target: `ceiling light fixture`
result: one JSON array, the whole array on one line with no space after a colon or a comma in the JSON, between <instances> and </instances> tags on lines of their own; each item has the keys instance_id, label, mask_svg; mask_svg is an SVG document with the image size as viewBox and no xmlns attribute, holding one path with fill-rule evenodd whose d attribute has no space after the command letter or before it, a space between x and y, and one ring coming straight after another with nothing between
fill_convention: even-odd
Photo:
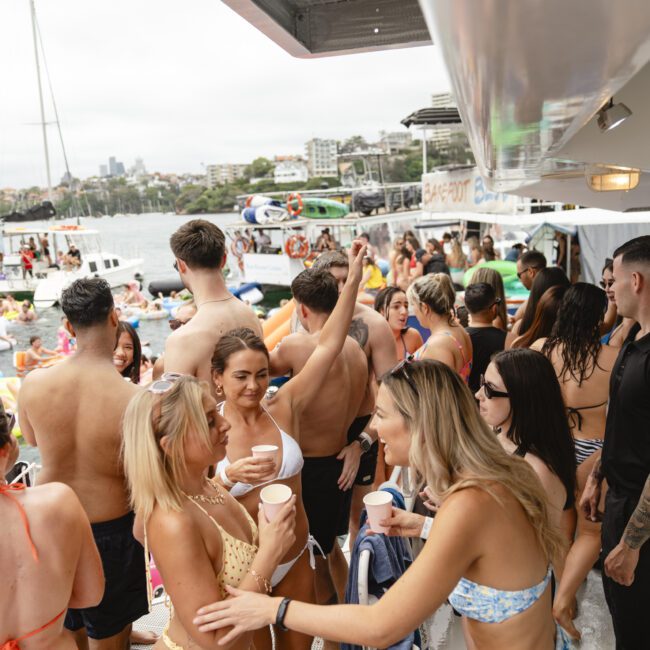
<instances>
[{"instance_id":1,"label":"ceiling light fixture","mask_svg":"<svg viewBox=\"0 0 650 650\"><path fill-rule=\"evenodd\" d=\"M621 167L595 165L588 168L585 175L587 184L590 189L600 192L615 191L628 191L637 187L640 177L640 169Z\"/></svg>"},{"instance_id":2,"label":"ceiling light fixture","mask_svg":"<svg viewBox=\"0 0 650 650\"><path fill-rule=\"evenodd\" d=\"M597 122L600 129L603 133L611 130L623 123L626 119L632 115L632 111L623 103L613 104L613 98L610 98L609 102L598 111L597 118Z\"/></svg>"}]
</instances>

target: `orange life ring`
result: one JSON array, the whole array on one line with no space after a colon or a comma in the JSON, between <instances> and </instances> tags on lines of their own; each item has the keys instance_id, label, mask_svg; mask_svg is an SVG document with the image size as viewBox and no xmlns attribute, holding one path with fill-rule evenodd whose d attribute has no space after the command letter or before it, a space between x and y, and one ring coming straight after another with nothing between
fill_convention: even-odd
<instances>
[{"instance_id":1,"label":"orange life ring","mask_svg":"<svg viewBox=\"0 0 650 650\"><path fill-rule=\"evenodd\" d=\"M250 250L250 242L245 238L239 235L231 244L231 251L235 257L239 259ZM240 242L241 249L237 246Z\"/></svg>"},{"instance_id":2,"label":"orange life ring","mask_svg":"<svg viewBox=\"0 0 650 650\"><path fill-rule=\"evenodd\" d=\"M296 234L288 238L285 245L285 251L288 256L293 259L302 259L306 258L310 251L310 244L304 235Z\"/></svg>"},{"instance_id":3,"label":"orange life ring","mask_svg":"<svg viewBox=\"0 0 650 650\"><path fill-rule=\"evenodd\" d=\"M292 217L295 217L301 214L304 206L303 200L301 196L298 192L293 192L288 196L286 204L287 210ZM297 201L298 207L294 209L292 205L291 205L293 201Z\"/></svg>"}]
</instances>

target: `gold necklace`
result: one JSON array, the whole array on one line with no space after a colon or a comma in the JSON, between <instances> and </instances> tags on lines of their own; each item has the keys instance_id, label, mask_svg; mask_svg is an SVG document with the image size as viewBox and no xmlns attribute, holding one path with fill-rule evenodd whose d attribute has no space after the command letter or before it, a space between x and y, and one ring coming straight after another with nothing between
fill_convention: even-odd
<instances>
[{"instance_id":1,"label":"gold necklace","mask_svg":"<svg viewBox=\"0 0 650 650\"><path fill-rule=\"evenodd\" d=\"M224 505L225 501L224 496L221 492L213 482L206 478L205 482L213 488L216 493L214 496L204 495L206 494L193 495L189 495L184 493L187 498L193 501L198 502L207 503L213 505Z\"/></svg>"}]
</instances>

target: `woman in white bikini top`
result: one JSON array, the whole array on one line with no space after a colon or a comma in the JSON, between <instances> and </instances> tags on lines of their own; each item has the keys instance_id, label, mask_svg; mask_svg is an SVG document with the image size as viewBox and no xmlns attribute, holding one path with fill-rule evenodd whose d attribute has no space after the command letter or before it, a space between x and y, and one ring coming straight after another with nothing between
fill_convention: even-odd
<instances>
[{"instance_id":1,"label":"woman in white bikini top","mask_svg":"<svg viewBox=\"0 0 650 650\"><path fill-rule=\"evenodd\" d=\"M270 399L265 399L269 383L269 355L263 341L250 329L236 329L222 336L215 349L212 361L213 379L217 396L226 400L220 409L231 425L226 452L228 456L218 466L217 477L252 515L258 512L261 488L270 483L287 484L297 496L295 533L296 542L283 559L272 579L275 594L315 603L313 572L313 540L309 534L308 523L302 500L301 472L303 461L296 439L300 437L299 424L303 411L318 394L332 364L342 350L353 314L361 272L362 252L350 265L350 273L335 308L322 329L317 346L302 370L290 380ZM294 632L282 634L282 647L292 650L309 650L313 638ZM253 458L251 448L257 445L275 445L280 449L276 465L267 459ZM268 629L255 633L254 642L257 650L271 647Z\"/></svg>"}]
</instances>

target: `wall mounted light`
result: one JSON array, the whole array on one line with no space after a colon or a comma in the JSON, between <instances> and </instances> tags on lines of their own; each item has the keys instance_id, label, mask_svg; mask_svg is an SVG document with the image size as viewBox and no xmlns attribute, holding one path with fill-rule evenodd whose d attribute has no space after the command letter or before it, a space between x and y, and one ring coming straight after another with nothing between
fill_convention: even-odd
<instances>
[{"instance_id":1,"label":"wall mounted light","mask_svg":"<svg viewBox=\"0 0 650 650\"><path fill-rule=\"evenodd\" d=\"M589 188L595 191L601 192L614 191L628 191L636 188L639 182L640 174L640 170L635 168L596 165L588 167L585 173L586 182Z\"/></svg>"},{"instance_id":2,"label":"wall mounted light","mask_svg":"<svg viewBox=\"0 0 650 650\"><path fill-rule=\"evenodd\" d=\"M598 111L597 118L597 122L600 129L603 133L611 130L623 123L626 119L632 115L631 110L623 103L613 104L613 98L610 98L609 102Z\"/></svg>"}]
</instances>

